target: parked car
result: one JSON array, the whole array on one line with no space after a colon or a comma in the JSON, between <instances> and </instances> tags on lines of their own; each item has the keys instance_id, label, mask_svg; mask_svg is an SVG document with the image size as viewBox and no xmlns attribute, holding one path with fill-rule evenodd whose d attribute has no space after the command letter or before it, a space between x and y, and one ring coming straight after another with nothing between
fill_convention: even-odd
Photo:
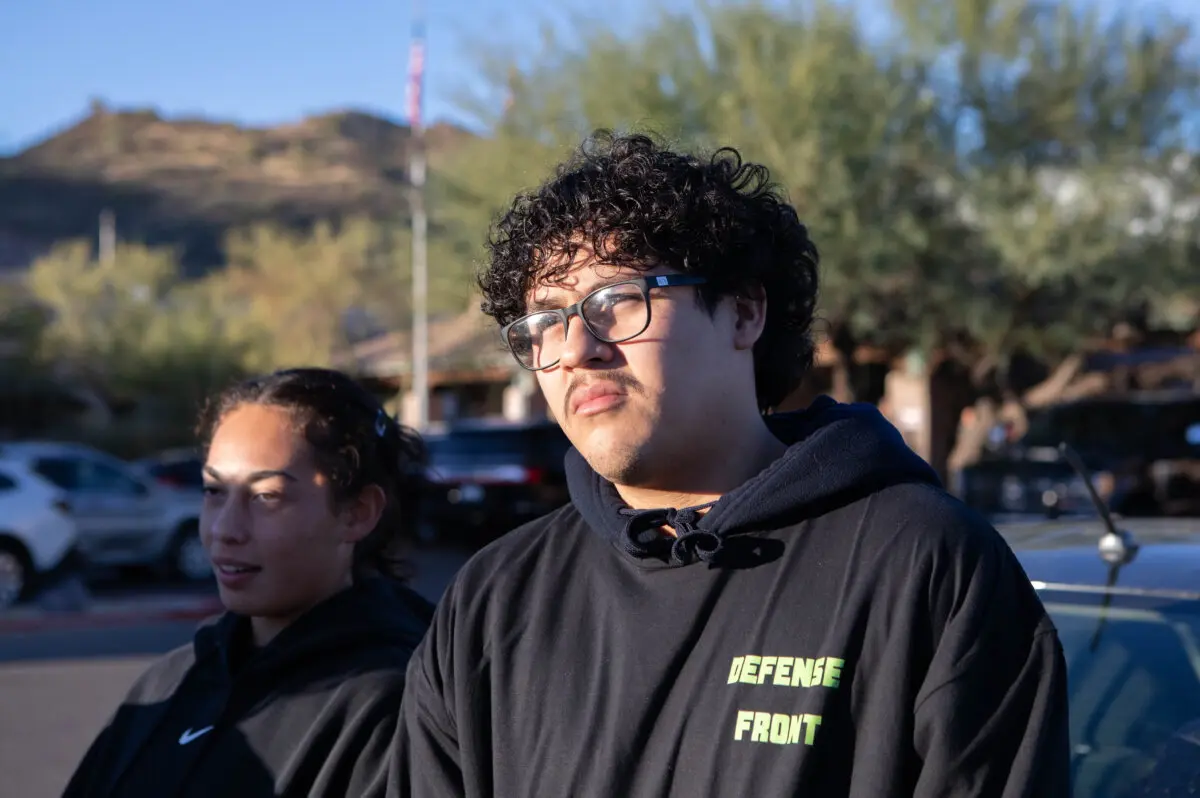
<instances>
[{"instance_id":1,"label":"parked car","mask_svg":"<svg viewBox=\"0 0 1200 798\"><path fill-rule=\"evenodd\" d=\"M203 459L195 448L178 448L164 451L152 456L134 461L133 466L152 479L167 487L201 492L203 488Z\"/></svg>"},{"instance_id":2,"label":"parked car","mask_svg":"<svg viewBox=\"0 0 1200 798\"><path fill-rule=\"evenodd\" d=\"M165 574L195 581L211 579L211 566L198 537L199 498L194 491L161 486L131 464L93 448L79 444L46 442L20 442L0 444L0 460L19 463L65 492L78 528L78 549L89 564L103 566L150 566Z\"/></svg>"},{"instance_id":3,"label":"parked car","mask_svg":"<svg viewBox=\"0 0 1200 798\"><path fill-rule=\"evenodd\" d=\"M547 421L521 424L480 422L461 423L441 432L424 436L429 454L429 466L426 473L427 486L422 499L420 528L423 540L448 539L482 544L569 501L563 460L571 444L556 423Z\"/></svg>"},{"instance_id":4,"label":"parked car","mask_svg":"<svg viewBox=\"0 0 1200 798\"><path fill-rule=\"evenodd\" d=\"M60 568L69 565L77 540L77 528L64 492L20 463L0 460L0 611L31 594L41 581Z\"/></svg>"},{"instance_id":5,"label":"parked car","mask_svg":"<svg viewBox=\"0 0 1200 798\"><path fill-rule=\"evenodd\" d=\"M1027 432L1018 440L1002 445L956 475L955 491L969 505L991 516L1017 515L1064 516L1093 513L1091 503L1081 477L1059 458L1056 448L1063 440L1077 450L1093 475L1092 481L1112 510L1127 517L1173 516L1177 517L1200 516L1200 395L1186 391L1140 392L1120 397L1098 397L1031 410Z\"/></svg>"},{"instance_id":6,"label":"parked car","mask_svg":"<svg viewBox=\"0 0 1200 798\"><path fill-rule=\"evenodd\" d=\"M1200 717L1200 519L1127 519L1120 522L1129 537L1108 535L1102 519L1016 523L998 526L1020 560L1057 627L1067 660L1074 798L1114 798L1131 795L1163 757L1164 748L1177 730Z\"/></svg>"}]
</instances>

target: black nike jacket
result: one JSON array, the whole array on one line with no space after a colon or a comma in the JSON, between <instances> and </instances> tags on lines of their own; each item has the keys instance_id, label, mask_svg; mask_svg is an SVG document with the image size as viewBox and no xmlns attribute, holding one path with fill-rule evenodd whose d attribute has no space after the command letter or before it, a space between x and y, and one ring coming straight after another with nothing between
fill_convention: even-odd
<instances>
[{"instance_id":1,"label":"black nike jacket","mask_svg":"<svg viewBox=\"0 0 1200 798\"><path fill-rule=\"evenodd\" d=\"M177 798L207 796L258 798L265 796L372 796L385 789L388 749L398 721L406 662L429 624L433 606L407 588L383 578L363 581L310 610L259 651L252 648L248 619L229 612L199 628L192 644L174 650L155 663L137 682L85 756L64 793L64 798Z\"/></svg>"}]
</instances>

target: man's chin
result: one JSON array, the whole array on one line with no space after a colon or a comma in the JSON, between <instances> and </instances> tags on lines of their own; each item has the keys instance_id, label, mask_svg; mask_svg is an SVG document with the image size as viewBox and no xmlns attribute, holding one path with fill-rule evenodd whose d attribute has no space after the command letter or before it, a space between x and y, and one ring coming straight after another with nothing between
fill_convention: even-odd
<instances>
[{"instance_id":1,"label":"man's chin","mask_svg":"<svg viewBox=\"0 0 1200 798\"><path fill-rule=\"evenodd\" d=\"M627 424L610 423L599 426L584 433L576 448L594 471L615 484L624 484L635 464L641 461L641 453L646 443L646 436L640 435Z\"/></svg>"}]
</instances>

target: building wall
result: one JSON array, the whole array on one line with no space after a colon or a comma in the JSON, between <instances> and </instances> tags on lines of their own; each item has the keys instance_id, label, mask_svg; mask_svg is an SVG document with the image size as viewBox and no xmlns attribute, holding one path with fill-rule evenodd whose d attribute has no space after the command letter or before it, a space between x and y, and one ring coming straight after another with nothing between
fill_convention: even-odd
<instances>
[{"instance_id":1,"label":"building wall","mask_svg":"<svg viewBox=\"0 0 1200 798\"><path fill-rule=\"evenodd\" d=\"M447 423L457 419L500 418L515 422L547 417L547 407L533 375L523 371L516 371L508 381L481 379L439 384L430 393L429 419L431 423ZM405 391L400 402L400 419L405 425L415 426L417 421L417 397L410 391Z\"/></svg>"}]
</instances>

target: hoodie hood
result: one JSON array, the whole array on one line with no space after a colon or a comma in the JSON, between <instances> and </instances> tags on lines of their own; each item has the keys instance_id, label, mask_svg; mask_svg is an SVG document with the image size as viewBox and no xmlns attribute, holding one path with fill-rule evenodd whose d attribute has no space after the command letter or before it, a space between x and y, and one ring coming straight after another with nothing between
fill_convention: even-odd
<instances>
[{"instance_id":1,"label":"hoodie hood","mask_svg":"<svg viewBox=\"0 0 1200 798\"><path fill-rule=\"evenodd\" d=\"M432 617L434 606L395 579L378 577L364 579L312 608L281 631L264 647L256 651L252 649L249 638L249 619L229 611L199 629L194 639L195 661L216 660L220 664L216 670L229 680L234 678L270 682L315 660L352 656L356 650L393 648L411 652L420 640Z\"/></svg>"},{"instance_id":2,"label":"hoodie hood","mask_svg":"<svg viewBox=\"0 0 1200 798\"><path fill-rule=\"evenodd\" d=\"M719 558L728 537L739 533L777 528L831 510L890 485L915 482L941 486L935 471L907 445L898 431L872 404L842 404L822 395L803 411L765 416L766 425L788 448L784 455L747 482L715 502L697 507L632 510L623 502L612 483L597 475L575 448L568 452L565 463L571 500L591 528L637 559L658 561L669 566L683 566L698 561L713 562ZM675 537L664 535L659 529L667 524L677 532Z\"/></svg>"}]
</instances>

